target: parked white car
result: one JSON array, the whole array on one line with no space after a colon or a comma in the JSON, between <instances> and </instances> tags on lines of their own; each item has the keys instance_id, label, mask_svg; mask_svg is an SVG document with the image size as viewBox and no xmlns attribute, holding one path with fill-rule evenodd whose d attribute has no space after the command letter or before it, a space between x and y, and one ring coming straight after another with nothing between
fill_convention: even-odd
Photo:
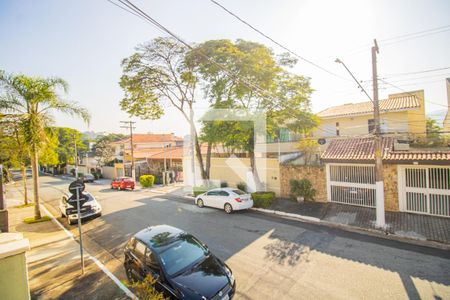
<instances>
[{"instance_id":1,"label":"parked white car","mask_svg":"<svg viewBox=\"0 0 450 300\"><path fill-rule=\"evenodd\" d=\"M71 196L64 194L61 200L59 207L62 217L67 217L69 225L75 224L78 220L77 209L77 205L76 201L71 199ZM96 217L101 216L102 212L102 208L93 195L88 192L83 192L83 194L87 199L84 205L80 209L81 219L92 217Z\"/></svg>"},{"instance_id":2,"label":"parked white car","mask_svg":"<svg viewBox=\"0 0 450 300\"><path fill-rule=\"evenodd\" d=\"M249 208L253 207L253 201L251 195L241 190L234 188L217 188L208 191L208 192L199 195L195 198L195 202L198 207L202 207L206 206L211 207L222 209L229 214L236 210L250 209Z\"/></svg>"}]
</instances>

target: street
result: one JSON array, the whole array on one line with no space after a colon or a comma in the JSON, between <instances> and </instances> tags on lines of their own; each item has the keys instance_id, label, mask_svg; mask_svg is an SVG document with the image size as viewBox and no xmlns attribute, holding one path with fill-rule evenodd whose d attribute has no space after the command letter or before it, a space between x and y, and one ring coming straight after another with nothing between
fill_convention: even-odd
<instances>
[{"instance_id":1,"label":"street","mask_svg":"<svg viewBox=\"0 0 450 300\"><path fill-rule=\"evenodd\" d=\"M99 218L83 222L85 248L120 279L125 279L122 265L124 244L131 235L147 226L162 224L168 224L190 232L208 245L212 252L227 263L233 271L237 281L236 299L302 299L322 298L345 299L450 299L450 253L443 251L343 231L322 226L277 218L250 211L226 214L222 211L208 208L198 208L189 200L174 195L153 193L149 190L121 191L111 190L104 180L104 184L86 184L86 190L92 193L103 206L103 215ZM66 220L60 217L58 205L62 192L66 192L70 180L44 176L40 178L42 203L74 234L78 234L76 226L68 226Z\"/></svg>"}]
</instances>

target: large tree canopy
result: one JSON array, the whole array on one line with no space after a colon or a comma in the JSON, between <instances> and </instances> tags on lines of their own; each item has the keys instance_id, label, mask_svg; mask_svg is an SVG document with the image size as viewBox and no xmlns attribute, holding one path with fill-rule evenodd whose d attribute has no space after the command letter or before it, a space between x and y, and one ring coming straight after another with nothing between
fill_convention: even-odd
<instances>
[{"instance_id":1,"label":"large tree canopy","mask_svg":"<svg viewBox=\"0 0 450 300\"><path fill-rule=\"evenodd\" d=\"M244 109L250 111L264 110L267 115L267 133L275 135L278 127L286 127L297 133L306 133L317 125L317 120L311 111L310 95L312 91L308 78L288 72L286 67L290 67L296 62L286 54L277 58L270 49L263 45L256 43L242 40L238 40L234 43L228 40L213 40L198 45L193 51L189 52L186 58L187 63L204 83L205 96L210 102L212 108L221 108ZM255 148L254 131L252 122L233 122L213 121L204 123L202 139L221 144L233 151L249 152L256 185L261 186L256 168L254 148ZM219 136L214 133L221 132Z\"/></svg>"}]
</instances>

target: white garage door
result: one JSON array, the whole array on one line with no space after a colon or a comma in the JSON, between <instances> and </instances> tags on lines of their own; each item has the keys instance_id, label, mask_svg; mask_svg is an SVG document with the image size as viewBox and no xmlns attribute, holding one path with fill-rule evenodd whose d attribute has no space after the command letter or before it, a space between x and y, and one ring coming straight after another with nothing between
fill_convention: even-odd
<instances>
[{"instance_id":1,"label":"white garage door","mask_svg":"<svg viewBox=\"0 0 450 300\"><path fill-rule=\"evenodd\" d=\"M441 216L450 217L450 167L426 166L399 166L399 177L400 209L403 211Z\"/></svg>"}]
</instances>

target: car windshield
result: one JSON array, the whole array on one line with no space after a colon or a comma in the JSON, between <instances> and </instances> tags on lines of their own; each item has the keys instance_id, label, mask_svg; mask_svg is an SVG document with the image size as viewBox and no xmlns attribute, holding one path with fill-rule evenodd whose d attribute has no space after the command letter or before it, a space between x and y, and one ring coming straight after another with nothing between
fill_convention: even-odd
<instances>
[{"instance_id":1,"label":"car windshield","mask_svg":"<svg viewBox=\"0 0 450 300\"><path fill-rule=\"evenodd\" d=\"M169 248L163 251L160 255L160 259L168 275L171 276L179 272L194 263L206 257L208 250L199 243L193 236L189 235L184 235Z\"/></svg>"},{"instance_id":2,"label":"car windshield","mask_svg":"<svg viewBox=\"0 0 450 300\"><path fill-rule=\"evenodd\" d=\"M237 189L232 191L234 192L234 193L238 195L242 195L246 194L244 191Z\"/></svg>"}]
</instances>

